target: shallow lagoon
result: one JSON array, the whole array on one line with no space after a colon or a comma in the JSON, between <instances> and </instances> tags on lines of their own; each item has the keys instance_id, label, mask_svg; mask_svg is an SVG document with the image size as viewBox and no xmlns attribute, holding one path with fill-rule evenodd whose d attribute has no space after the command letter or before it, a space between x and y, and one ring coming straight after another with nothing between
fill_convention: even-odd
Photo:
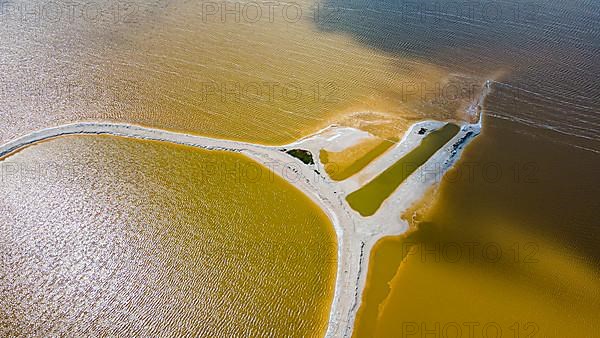
<instances>
[{"instance_id":1,"label":"shallow lagoon","mask_svg":"<svg viewBox=\"0 0 600 338\"><path fill-rule=\"evenodd\" d=\"M419 145L373 179L357 190L348 195L346 199L351 207L363 216L371 216L377 211L385 199L389 197L403 181L407 178L453 137L457 134L460 129L457 125L449 123L425 136Z\"/></svg>"},{"instance_id":2,"label":"shallow lagoon","mask_svg":"<svg viewBox=\"0 0 600 338\"><path fill-rule=\"evenodd\" d=\"M396 137L389 140L375 138L363 141L349 148L339 152L331 152L321 148L319 155L321 162L324 166L327 173L331 179L338 181L344 180L354 175L359 172L375 159L383 154L399 140Z\"/></svg>"},{"instance_id":3,"label":"shallow lagoon","mask_svg":"<svg viewBox=\"0 0 600 338\"><path fill-rule=\"evenodd\" d=\"M130 335L169 336L192 335L213 336L252 335L319 335L325 332L335 281L337 249L334 230L326 215L302 193L254 162L241 155L162 143L104 136L67 136L32 145L1 161L0 218L0 308L2 332L19 335ZM265 171L260 177L255 174L258 167Z\"/></svg>"}]
</instances>

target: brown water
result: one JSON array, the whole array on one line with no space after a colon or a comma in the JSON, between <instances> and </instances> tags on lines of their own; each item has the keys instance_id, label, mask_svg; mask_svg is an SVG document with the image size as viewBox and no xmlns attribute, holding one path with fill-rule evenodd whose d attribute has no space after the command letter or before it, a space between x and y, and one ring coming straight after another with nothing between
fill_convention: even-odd
<instances>
[{"instance_id":1,"label":"brown water","mask_svg":"<svg viewBox=\"0 0 600 338\"><path fill-rule=\"evenodd\" d=\"M494 336L494 323L498 324L504 337L526 336L543 337L595 337L599 331L599 274L600 270L598 212L599 141L600 87L596 78L599 71L600 12L597 1L543 1L532 3L509 1L475 3L471 10L458 8L449 1L421 1L419 7L400 1L330 1L325 5L339 10L319 26L325 31L347 34L376 50L425 61L456 72L488 77L496 80L486 102L484 131L466 150L456 168L443 179L439 192L423 202L419 212L405 215L412 223L415 231L405 237L381 240L372 254L367 286L355 328L357 337L423 336L431 328L431 336L452 336L456 331L452 323L458 323L463 337L468 335L468 322L479 325L473 336L486 336L481 330L488 325L488 336ZM453 250L462 249L464 256L472 243L479 244L475 263L463 258L453 263ZM503 253L496 263L495 256L483 257L483 247L491 242L484 253L492 255L499 246ZM403 256L412 247L413 255Z\"/></svg>"},{"instance_id":2,"label":"brown water","mask_svg":"<svg viewBox=\"0 0 600 338\"><path fill-rule=\"evenodd\" d=\"M476 9L456 12L455 7L435 8L434 3L451 5L457 2L420 1L423 7L415 9L412 3L392 0L324 0L318 20L307 17L292 23L280 19L259 23L203 20L201 3L174 1L134 2L135 14L117 6L117 19L111 14L116 2L99 3L107 14L101 20L44 18L36 23L36 14L14 20L3 11L0 20L0 71L3 86L0 104L0 142L45 126L80 120L111 119L228 138L269 143L284 143L336 121L388 136L402 134L411 119L454 117L465 99L453 99L454 82L480 87L482 79L492 78L498 81L487 101L485 131L467 149L456 170L463 173L461 179L445 179L431 209L417 217L419 243L498 242L507 253L515 242L522 247L535 242L540 263L511 262L504 254L502 263L423 263L411 255L399 269L395 257L384 258L380 269L374 259L370 274L365 299L371 299L371 288L384 297L382 312L368 325L383 336L420 322L445 325L450 321L500 322L505 336L511 336L510 326L519 321L522 337L531 332L531 321L540 329L536 336L593 336L597 329L597 274L600 267L597 215L600 98L599 74L600 8L596 0L565 0L532 2L492 1L484 12L476 2ZM54 208L78 189L55 190L43 185L12 187L8 194L36 201L49 192L60 196L38 208L14 203L2 216L6 221L39 214L38 224L61 216ZM13 317L35 324L36 316L61 316L61 312L41 312L22 304L30 300L3 288ZM110 182L79 178L82 183L99 190ZM121 212L109 217L133 216L133 206L112 206ZM25 281L43 283L39 273L22 275ZM480 165L475 179L469 179L470 161ZM243 97L227 92L238 85L247 89ZM19 237L20 242L49 241L53 238ZM165 312L153 310L145 313L145 323ZM361 330L360 314L357 335L373 336L375 332ZM14 245L19 257L28 257L22 246ZM76 297L64 297L63 304L77 304ZM495 181L494 170L500 166L503 179ZM304 13L311 13L312 2L303 3ZM288 95L282 89L271 95L271 87L288 88ZM299 97L290 93L297 86L303 89ZM128 189L141 189L132 181L127 181ZM173 210L170 200L158 199L163 204ZM65 274L66 278L77 279L78 273ZM93 170L80 176L97 177ZM22 1L30 7L41 1ZM123 289L135 295L137 288ZM369 308L379 308L379 300Z\"/></svg>"},{"instance_id":3,"label":"brown water","mask_svg":"<svg viewBox=\"0 0 600 338\"><path fill-rule=\"evenodd\" d=\"M6 11L0 13L0 42L2 83L0 99L0 143L39 128L73 121L105 119L135 123L217 137L264 143L288 143L335 122L362 127L387 137L402 134L411 120L429 117L447 118L456 116L455 108L465 103L463 99L442 101L435 94L425 105L418 99L421 86L435 87L450 81L481 85L482 79L465 78L427 62L396 57L370 48L345 35L321 31L317 23L321 20L312 1L298 1L302 15L296 18L292 8L284 15L281 3L270 18L266 2L254 2L263 12L256 22L241 6L244 2L229 2L231 6L240 5L239 20L230 15L222 19L220 7L214 16L206 5L222 2L167 1L129 1L130 7L111 1L95 2L86 15L84 5L74 7L75 14L70 18L67 3L59 2L50 7L64 8L61 16L44 7L44 1L24 0L18 3L23 10L40 8L38 15ZM105 13L95 20L96 7Z\"/></svg>"},{"instance_id":4,"label":"brown water","mask_svg":"<svg viewBox=\"0 0 600 338\"><path fill-rule=\"evenodd\" d=\"M332 225L323 212L303 194L256 163L239 154L210 151L162 143L103 136L68 136L33 145L1 161L0 205L0 336L230 336L320 336L326 328L335 279L337 247Z\"/></svg>"},{"instance_id":5,"label":"brown water","mask_svg":"<svg viewBox=\"0 0 600 338\"><path fill-rule=\"evenodd\" d=\"M497 327L504 336L515 337L518 329L519 336L546 337L595 337L600 328L596 315L600 309L600 278L596 218L599 188L591 183L597 177L600 161L595 154L554 143L551 152L543 153L546 140L506 129L511 123L489 118L483 136L467 148L459 164L445 176L437 195L403 216L412 221L415 229L405 236L382 239L372 252L367 285L355 327L355 337L392 337L418 335L429 329L441 336L444 329L452 330L457 322L464 337L468 332L470 322L476 323L475 337L485 336L482 330L487 327L491 336Z\"/></svg>"}]
</instances>

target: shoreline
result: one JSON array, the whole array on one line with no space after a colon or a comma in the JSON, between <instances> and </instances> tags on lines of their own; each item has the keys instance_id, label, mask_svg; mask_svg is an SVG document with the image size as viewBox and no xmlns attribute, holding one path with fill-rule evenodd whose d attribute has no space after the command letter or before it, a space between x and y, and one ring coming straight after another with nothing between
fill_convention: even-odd
<instances>
[{"instance_id":1,"label":"shoreline","mask_svg":"<svg viewBox=\"0 0 600 338\"><path fill-rule=\"evenodd\" d=\"M408 182L402 184L384 203L379 211L372 217L362 217L345 203L345 196L355 188L353 182L360 173L342 182L331 181L325 174L313 175L301 175L302 179L292 179L272 165L277 164L294 170L303 165L313 170L324 171L319 161L314 165L306 165L282 151L282 148L320 148L322 145L318 136L325 132L335 131L336 126L331 126L322 130L320 134L311 136L285 146L265 146L235 141L223 140L166 131L129 124L82 122L43 129L26 135L0 146L0 162L14 153L37 143L64 136L91 135L107 135L145 140L168 142L210 150L235 152L244 154L274 172L307 196L324 211L333 224L337 239L337 263L335 288L331 306L326 337L330 337L342 335L347 336L351 331L364 286L366 273L368 266L368 255L376 241L383 237L404 232L407 228L400 224L389 219L389 213L384 206L390 202ZM434 121L416 122L404 136L404 139L362 170L374 170L374 175L387 167L386 162L380 159L408 150L418 145L420 139L410 136L417 135L415 131L424 127L434 129L445 123ZM418 191L423 189L412 189L417 192L403 197L408 207L421 195ZM381 220L385 219L386 229L374 225L372 220ZM351 128L343 127L341 133L354 133L359 131ZM460 132L449 142L451 143L462 133ZM425 182L426 188L430 186L431 182ZM428 162L438 154L436 153Z\"/></svg>"},{"instance_id":2,"label":"shoreline","mask_svg":"<svg viewBox=\"0 0 600 338\"><path fill-rule=\"evenodd\" d=\"M326 336L331 336L332 328L336 326L339 321L333 318L332 313L337 312L339 299L343 298L342 291L347 284L343 277L349 273L342 271L351 263L353 256L345 252L348 246L346 232L342 224L348 224L347 213L341 212L330 194L323 194L315 181L306 176L298 180L283 174L283 170L278 170L273 165L278 164L292 171L297 170L299 161L281 150L285 147L293 147L295 143L285 146L267 146L235 141L211 138L129 124L102 122L80 122L42 129L17 138L0 146L0 161L4 160L13 154L35 144L64 136L93 135L105 135L153 141L167 142L209 150L241 153L278 175L303 193L325 213L333 225L336 234L337 246L337 263L334 295L330 305L330 313L327 327Z\"/></svg>"},{"instance_id":3,"label":"shoreline","mask_svg":"<svg viewBox=\"0 0 600 338\"><path fill-rule=\"evenodd\" d=\"M344 147L352 146L365 132L354 128L331 125L313 134L286 145L270 146L200 136L123 123L97 122L72 123L39 130L17 138L0 146L0 162L13 153L39 142L59 137L73 135L106 135L174 143L203 149L241 153L249 157L276 174L301 191L323 210L333 224L337 242L337 264L334 293L331 305L325 337L346 337L351 335L356 314L361 304L371 252L374 245L380 238L402 234L408 230L408 224L399 217L411 205L421 199L428 189L438 184L446 171L453 166L466 146L481 132L483 119L482 104L491 88L491 81L487 81L479 98L468 107L466 112L478 118L476 123L455 122L460 128L459 132L438 150L420 167L405 180L383 203L373 216L363 217L348 206L345 197L375 177L420 144L421 139L431 131L442 126L447 122L428 120L414 123L405 133L400 141L370 163L358 173L343 181L334 181L328 177L318 156L320 149L333 142ZM282 150L294 148L309 150L315 159L314 164L305 164ZM424 127L428 132L424 134L417 132ZM292 172L297 175L291 178L286 173Z\"/></svg>"}]
</instances>

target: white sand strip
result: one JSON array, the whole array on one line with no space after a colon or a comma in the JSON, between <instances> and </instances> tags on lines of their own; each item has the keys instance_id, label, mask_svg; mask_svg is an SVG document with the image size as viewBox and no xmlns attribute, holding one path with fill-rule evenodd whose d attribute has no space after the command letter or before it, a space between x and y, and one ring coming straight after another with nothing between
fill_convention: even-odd
<instances>
[{"instance_id":1,"label":"white sand strip","mask_svg":"<svg viewBox=\"0 0 600 338\"><path fill-rule=\"evenodd\" d=\"M156 129L135 125L105 122L89 122L68 124L32 132L0 146L0 160L13 152L40 141L65 135L104 134L141 139L169 142L212 150L240 152L263 164L306 194L326 212L335 227L338 244L338 260L334 299L331 308L326 337L339 337L351 335L354 321L365 285L369 257L373 244L382 237L403 234L409 226L399 216L415 202L419 200L428 189L438 183L442 176L458 159L462 150L480 132L482 118L475 124L457 123L462 127L457 135L436 152L425 164L404 181L372 217L364 217L350 208L345 200L346 196L383 171L404 155L419 145L421 139L425 136L417 133L422 127L430 131L444 124L436 121L425 121L414 124L399 143L370 164L358 174L345 181L337 182L330 179L318 159L319 150L327 147L327 139L334 143L329 149L344 149L363 137L365 132L345 127L331 126L291 144L283 146L267 146L199 136ZM306 165L281 150L297 148L311 151L316 164ZM492 84L488 80L477 101L469 107L469 114L477 114Z\"/></svg>"}]
</instances>

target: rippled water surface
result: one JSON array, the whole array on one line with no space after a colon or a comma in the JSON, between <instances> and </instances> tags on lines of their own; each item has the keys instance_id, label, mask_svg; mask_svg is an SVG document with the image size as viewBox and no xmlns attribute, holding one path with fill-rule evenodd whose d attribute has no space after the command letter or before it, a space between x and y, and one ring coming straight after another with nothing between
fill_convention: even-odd
<instances>
[{"instance_id":1,"label":"rippled water surface","mask_svg":"<svg viewBox=\"0 0 600 338\"><path fill-rule=\"evenodd\" d=\"M220 2L161 1L97 2L84 13L81 5L70 18L67 3L59 16L41 1L23 0L25 15L4 10L0 14L0 143L39 128L73 121L107 119L226 138L265 143L287 143L334 122L358 127L390 139L401 135L412 120L467 118L461 111L489 78L493 89L486 101L484 131L467 149L452 175L444 178L439 192L406 215L415 231L406 237L382 241L373 253L367 285L356 327L356 336L399 336L399 330L429 328L459 322L466 337L464 322L499 323L504 337L531 334L537 328L536 337L594 336L598 330L598 274L600 270L598 212L600 153L600 5L597 0L489 1L458 2L452 1L344 0L300 1L302 15L282 14L279 2L272 18L262 1L262 17L257 21L247 14L222 16ZM3 181L1 207L2 313L12 332L36 333L87 332L173 334L190 327L200 333L229 335L244 325L256 333L322 332L334 268L320 261L308 264L302 251L296 255L283 254L279 240L319 242L333 238L324 216L279 182L260 188L200 179L196 158L222 156L168 146L105 138L72 138L48 142L24 150L6 161L51 162L74 169L66 174ZM404 248L434 245L428 255L442 254L451 242L465 251L471 243L497 243L504 253L498 261L435 262L405 253ZM260 241L273 235L276 249ZM273 214L264 205L277 205Z\"/></svg>"},{"instance_id":2,"label":"rippled water surface","mask_svg":"<svg viewBox=\"0 0 600 338\"><path fill-rule=\"evenodd\" d=\"M355 328L355 337L387 337L410 336L408 332L424 333L424 328L435 330L454 330L457 322L462 336L468 336L469 325L476 329L474 337L494 336L498 330L505 337L595 337L600 328L597 315L600 310L600 279L597 214L600 189L594 181L598 174L600 160L592 153L552 143L552 152L540 153L545 147L545 140L507 131L510 122L499 122L493 127L486 127L482 138L467 149L457 167L446 175L437 196L428 199L404 215L416 228L405 236L380 239L372 253L366 290ZM577 158L577 164L562 161Z\"/></svg>"},{"instance_id":3,"label":"rippled water surface","mask_svg":"<svg viewBox=\"0 0 600 338\"><path fill-rule=\"evenodd\" d=\"M336 243L333 227L323 212L299 191L242 155L200 150L187 147L104 136L75 136L56 139L29 147L1 161L2 175L0 195L0 336L213 336L226 337L239 335L250 336L322 335L325 331L335 280ZM260 178L256 175L257 169L263 170ZM227 169L226 174L214 168Z\"/></svg>"},{"instance_id":4,"label":"rippled water surface","mask_svg":"<svg viewBox=\"0 0 600 338\"><path fill-rule=\"evenodd\" d=\"M471 2L472 7L457 7L456 1L420 1L421 6L401 1L331 1L325 2L332 8L340 8L331 19L321 23L321 29L331 32L343 32L368 45L396 56L413 58L454 71L482 75L494 81L484 109L486 116L483 133L470 145L455 169L444 177L439 191L405 216L413 225L413 232L403 237L381 240L372 254L367 286L355 328L355 337L373 337L421 336L431 329L437 337L456 333L455 322L464 336L468 335L470 322L479 326L474 336L487 336L482 330L488 325L488 336L494 336L497 323L503 336L561 337L566 336L597 336L599 322L596 317L600 306L598 274L600 270L598 212L598 177L600 142L600 86L596 76L600 73L600 8L597 1L501 1ZM503 250L499 258L484 256L484 248ZM479 245L475 263L467 256L470 245ZM456 261L456 251L461 249L463 256Z\"/></svg>"},{"instance_id":5,"label":"rippled water surface","mask_svg":"<svg viewBox=\"0 0 600 338\"><path fill-rule=\"evenodd\" d=\"M40 127L84 119L106 119L129 122L217 137L265 143L288 143L335 122L343 122L386 134L397 134L405 129L409 120L430 116L455 117L455 108L467 99L421 103L415 89L426 83L432 89L441 81L468 82L481 86L481 79L465 78L429 63L391 55L371 48L344 34L331 33L320 29L319 23L329 16L329 9L319 12L321 5L310 1L298 1L291 9L279 2L269 10L270 1L236 1L228 3L234 14L226 15L221 1L133 1L126 4L108 0L74 7L59 1L51 9L65 7L60 16L48 9L37 16L4 11L0 17L0 71L3 75L1 118L11 125L2 124L0 137L3 141ZM22 0L22 8L44 8L45 1ZM247 12L256 7L263 13L256 19ZM105 14L95 17L96 9Z\"/></svg>"}]
</instances>

